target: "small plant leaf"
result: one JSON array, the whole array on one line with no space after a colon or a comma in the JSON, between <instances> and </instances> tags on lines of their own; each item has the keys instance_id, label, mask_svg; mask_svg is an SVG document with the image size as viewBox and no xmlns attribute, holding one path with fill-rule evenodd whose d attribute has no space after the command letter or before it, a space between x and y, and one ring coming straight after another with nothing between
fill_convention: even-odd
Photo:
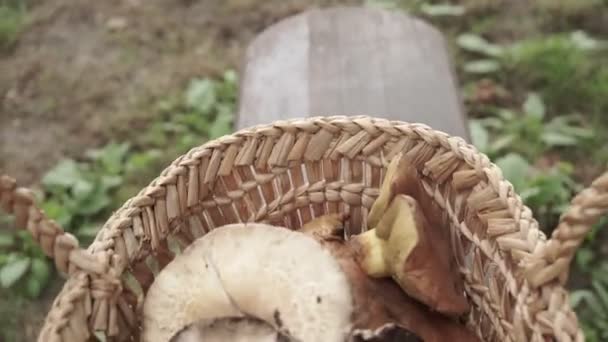
<instances>
[{"instance_id":1,"label":"small plant leaf","mask_svg":"<svg viewBox=\"0 0 608 342\"><path fill-rule=\"evenodd\" d=\"M55 167L45 174L42 180L43 185L47 187L54 187L67 188L72 186L75 181L82 178L81 172L79 168L77 163L73 160L69 159L64 159L58 163Z\"/></svg>"},{"instance_id":2,"label":"small plant leaf","mask_svg":"<svg viewBox=\"0 0 608 342\"><path fill-rule=\"evenodd\" d=\"M88 151L87 154L90 158L99 162L103 169L106 173L117 174L121 172L123 167L123 161L127 154L131 146L127 143L118 144L116 143L110 143L102 148Z\"/></svg>"},{"instance_id":3,"label":"small plant leaf","mask_svg":"<svg viewBox=\"0 0 608 342\"><path fill-rule=\"evenodd\" d=\"M483 54L490 57L500 57L503 53L503 48L497 45L490 43L482 37L474 34L466 33L458 36L457 41L458 46L467 51L472 52Z\"/></svg>"},{"instance_id":4,"label":"small plant leaf","mask_svg":"<svg viewBox=\"0 0 608 342\"><path fill-rule=\"evenodd\" d=\"M14 284L25 275L30 265L30 258L20 258L4 265L0 271L0 285L4 288L8 288Z\"/></svg>"},{"instance_id":5,"label":"small plant leaf","mask_svg":"<svg viewBox=\"0 0 608 342\"><path fill-rule=\"evenodd\" d=\"M100 184L96 184L95 188L90 194L90 195L78 202L76 209L80 215L91 215L95 214L108 207L111 202L111 200L108 194L104 188Z\"/></svg>"},{"instance_id":6,"label":"small plant leaf","mask_svg":"<svg viewBox=\"0 0 608 342\"><path fill-rule=\"evenodd\" d=\"M82 179L77 179L73 185L72 189L72 193L74 197L74 198L78 200L87 198L92 193L94 189L94 185L90 182L86 180L81 178Z\"/></svg>"},{"instance_id":7,"label":"small plant leaf","mask_svg":"<svg viewBox=\"0 0 608 342\"><path fill-rule=\"evenodd\" d=\"M555 147L574 146L576 145L578 141L575 137L558 132L548 132L546 131L542 133L541 139L544 143L551 147Z\"/></svg>"},{"instance_id":8,"label":"small plant leaf","mask_svg":"<svg viewBox=\"0 0 608 342\"><path fill-rule=\"evenodd\" d=\"M489 59L484 59L480 60L477 60L465 63L462 69L466 72L474 74L484 74L493 73L501 69L501 67L499 62L495 60Z\"/></svg>"},{"instance_id":9,"label":"small plant leaf","mask_svg":"<svg viewBox=\"0 0 608 342\"><path fill-rule=\"evenodd\" d=\"M465 7L458 5L454 5L446 3L440 4L431 4L425 3L420 6L420 11L425 14L432 17L445 16L461 16L465 14Z\"/></svg>"},{"instance_id":10,"label":"small plant leaf","mask_svg":"<svg viewBox=\"0 0 608 342\"><path fill-rule=\"evenodd\" d=\"M542 100L538 94L534 93L530 93L524 103L523 108L525 114L532 117L536 118L540 120L544 117L545 113L545 106Z\"/></svg>"},{"instance_id":11,"label":"small plant leaf","mask_svg":"<svg viewBox=\"0 0 608 342\"><path fill-rule=\"evenodd\" d=\"M526 182L526 177L529 172L531 168L530 164L520 155L515 153L510 153L500 158L495 162L498 167L502 170L504 177L512 183L517 190L523 188Z\"/></svg>"},{"instance_id":12,"label":"small plant leaf","mask_svg":"<svg viewBox=\"0 0 608 342\"><path fill-rule=\"evenodd\" d=\"M213 81L209 79L193 79L191 82L186 92L185 98L186 104L189 108L193 109L202 114L209 114L216 101L216 90Z\"/></svg>"},{"instance_id":13,"label":"small plant leaf","mask_svg":"<svg viewBox=\"0 0 608 342\"><path fill-rule=\"evenodd\" d=\"M51 273L51 268L46 260L37 258L33 258L31 263L31 267L30 272L33 277L37 279L40 283L45 284L49 280Z\"/></svg>"},{"instance_id":14,"label":"small plant leaf","mask_svg":"<svg viewBox=\"0 0 608 342\"><path fill-rule=\"evenodd\" d=\"M37 298L40 294L42 291L43 285L39 280L34 277L30 275L31 276L27 277L26 288L25 286L27 296L31 298Z\"/></svg>"}]
</instances>

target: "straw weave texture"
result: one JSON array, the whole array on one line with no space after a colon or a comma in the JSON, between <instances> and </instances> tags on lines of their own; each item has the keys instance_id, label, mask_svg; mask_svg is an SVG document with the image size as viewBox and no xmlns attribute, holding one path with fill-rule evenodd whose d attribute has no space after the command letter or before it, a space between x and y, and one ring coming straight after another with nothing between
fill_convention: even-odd
<instances>
[{"instance_id":1,"label":"straw weave texture","mask_svg":"<svg viewBox=\"0 0 608 342\"><path fill-rule=\"evenodd\" d=\"M571 259L592 222L608 209L608 173L575 199L550 241L546 241L531 213L496 166L465 141L422 125L364 117L318 117L253 127L209 142L179 157L140 193L126 202L106 223L87 250L79 249L77 240L44 215L35 205L31 193L16 186L14 179L0 178L0 202L5 210L15 214L17 225L30 231L46 253L54 258L57 268L69 278L51 308L40 336L39 341L85 341L97 330L118 341L138 339L141 307L145 292L158 272L183 248L215 227L238 222L265 222L294 229L320 215L336 212L348 213L350 218L346 225L346 234L351 235L367 229L367 215L376 197L389 161L400 152L412 157L426 190L444 210L444 228L450 230L452 248L473 309L467 318L467 325L485 341L584 341L563 286Z\"/></svg>"}]
</instances>

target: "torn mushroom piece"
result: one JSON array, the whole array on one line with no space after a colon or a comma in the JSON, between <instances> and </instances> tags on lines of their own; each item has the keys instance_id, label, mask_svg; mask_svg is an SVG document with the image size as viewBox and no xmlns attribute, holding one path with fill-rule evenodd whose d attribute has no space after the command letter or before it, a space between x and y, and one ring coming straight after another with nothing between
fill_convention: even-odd
<instances>
[{"instance_id":1,"label":"torn mushroom piece","mask_svg":"<svg viewBox=\"0 0 608 342\"><path fill-rule=\"evenodd\" d=\"M354 240L346 241L334 238L331 234L328 239L321 234L313 235L325 249L330 251L339 264L342 270L348 279L353 300L352 330L347 341L351 342L358 341L379 341L387 342L391 341L460 342L475 342L480 340L474 334L456 320L444 316L432 310L411 298L403 291L397 283L389 278L376 278L368 276L357 260L356 242ZM321 217L310 222L309 226L313 231L313 226L328 220ZM334 229L323 229L327 232L335 231L341 224L334 220Z\"/></svg>"},{"instance_id":2,"label":"torn mushroom piece","mask_svg":"<svg viewBox=\"0 0 608 342\"><path fill-rule=\"evenodd\" d=\"M408 165L406 160L401 160L399 155L391 162L378 199L371 208L368 222L374 229L354 237L353 240L359 252L358 259L366 273L374 277L384 277L391 276L407 294L427 305L432 309L447 315L456 316L466 313L469 308L464 292L463 282L452 262L451 246L441 225L442 212L422 188L414 168Z\"/></svg>"},{"instance_id":3,"label":"torn mushroom piece","mask_svg":"<svg viewBox=\"0 0 608 342\"><path fill-rule=\"evenodd\" d=\"M236 318L251 318L265 323L281 336L288 336L297 341L344 341L350 329L353 302L348 281L336 259L310 236L282 228L261 224L236 224L217 228L194 242L162 270L149 289L144 304L142 340L150 342L166 342L186 328L200 321L223 322L224 326L203 325L203 332L209 334L213 333L232 334L225 340L236 341L252 331L245 319L237 325L225 325ZM210 331L213 326L216 331Z\"/></svg>"}]
</instances>

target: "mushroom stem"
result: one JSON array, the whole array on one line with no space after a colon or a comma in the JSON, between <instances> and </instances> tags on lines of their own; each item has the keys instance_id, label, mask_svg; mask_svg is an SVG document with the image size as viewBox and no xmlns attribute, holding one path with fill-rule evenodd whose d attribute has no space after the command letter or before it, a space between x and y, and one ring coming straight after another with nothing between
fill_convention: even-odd
<instances>
[{"instance_id":1,"label":"mushroom stem","mask_svg":"<svg viewBox=\"0 0 608 342\"><path fill-rule=\"evenodd\" d=\"M464 313L468 310L468 304L463 293L451 278L450 265L438 257L438 253L443 253L447 251L437 247L442 245L442 241L439 236L433 235L434 227L430 227L418 204L413 198L403 195L396 195L375 229L352 238L359 254L358 259L362 268L372 277L382 277L390 275L406 293L434 309L448 315L458 315ZM378 235L380 231L385 231L386 239Z\"/></svg>"},{"instance_id":2,"label":"mushroom stem","mask_svg":"<svg viewBox=\"0 0 608 342\"><path fill-rule=\"evenodd\" d=\"M356 236L352 240L357 251L357 260L362 269L370 276L375 278L388 277L392 275L392 267L388 262L386 255L387 247L387 241L379 238L376 233L375 229L373 229Z\"/></svg>"},{"instance_id":3,"label":"mushroom stem","mask_svg":"<svg viewBox=\"0 0 608 342\"><path fill-rule=\"evenodd\" d=\"M411 252L418 242L418 236L416 224L412 210L411 204L413 199L402 195L394 198L384 215L381 218L376 228L356 236L352 240L358 253L358 262L368 275L377 278L391 276L404 288L403 275L402 270ZM382 238L379 232L383 231L386 238Z\"/></svg>"}]
</instances>

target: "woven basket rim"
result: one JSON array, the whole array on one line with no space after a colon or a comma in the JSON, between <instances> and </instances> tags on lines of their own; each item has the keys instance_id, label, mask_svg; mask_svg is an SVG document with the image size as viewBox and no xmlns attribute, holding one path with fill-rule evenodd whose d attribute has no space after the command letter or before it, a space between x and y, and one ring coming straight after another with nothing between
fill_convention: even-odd
<instances>
[{"instance_id":1,"label":"woven basket rim","mask_svg":"<svg viewBox=\"0 0 608 342\"><path fill-rule=\"evenodd\" d=\"M582 340L582 333L576 323L576 316L569 305L567 292L560 284L551 283L533 289L521 275L525 270L521 261L545 243L546 237L540 229L529 208L525 206L509 181L505 180L500 169L484 154L460 137L454 137L421 124L387 120L365 116L331 116L288 120L242 129L232 134L209 141L176 158L161 174L135 196L126 201L107 221L87 250L98 259L105 259L109 266L112 262L112 256L117 253L115 239L120 236L126 227L132 227L132 217L144 207L153 206L157 198L166 194L164 188L167 184L174 184L177 177L185 174L194 161L203 158L219 158L214 166L216 172L222 172L222 167L231 167L221 164L226 153L239 153L241 149L230 151L230 146L244 145L251 140L267 138L280 139L288 133L295 137L297 133L307 134L314 138L329 134L332 140L339 132L347 132L351 138L368 135L367 146L377 143L379 147L390 139L411 139L417 143L423 142L435 151L441 150L468 166L465 170L451 170L448 178L461 171L462 175L481 182L470 185L478 185L491 193L504 206L510 217L516 221L517 231L509 233L503 244L500 235L479 240L477 236L470 237L492 257L505 253L518 259L510 265L505 262L499 263L498 268L506 268L500 271L512 276L505 288L511 286L517 302L512 306L514 321L495 323L515 340L544 341L545 336L553 336L560 340ZM41 336L56 336L60 328L68 324L70 315L74 313L65 307L89 295L91 283L105 278L95 279L79 270L71 274L48 315ZM358 146L350 146L347 138L338 148L344 156L356 150L353 155L360 155L362 148ZM322 154L305 152L302 157L313 160L325 158ZM111 331L110 323L102 320L100 324L92 323L93 327ZM454 210L449 203L443 203L437 202L448 212ZM380 152L383 167L388 162ZM427 189L432 195L434 189ZM114 278L119 279L119 273Z\"/></svg>"}]
</instances>

